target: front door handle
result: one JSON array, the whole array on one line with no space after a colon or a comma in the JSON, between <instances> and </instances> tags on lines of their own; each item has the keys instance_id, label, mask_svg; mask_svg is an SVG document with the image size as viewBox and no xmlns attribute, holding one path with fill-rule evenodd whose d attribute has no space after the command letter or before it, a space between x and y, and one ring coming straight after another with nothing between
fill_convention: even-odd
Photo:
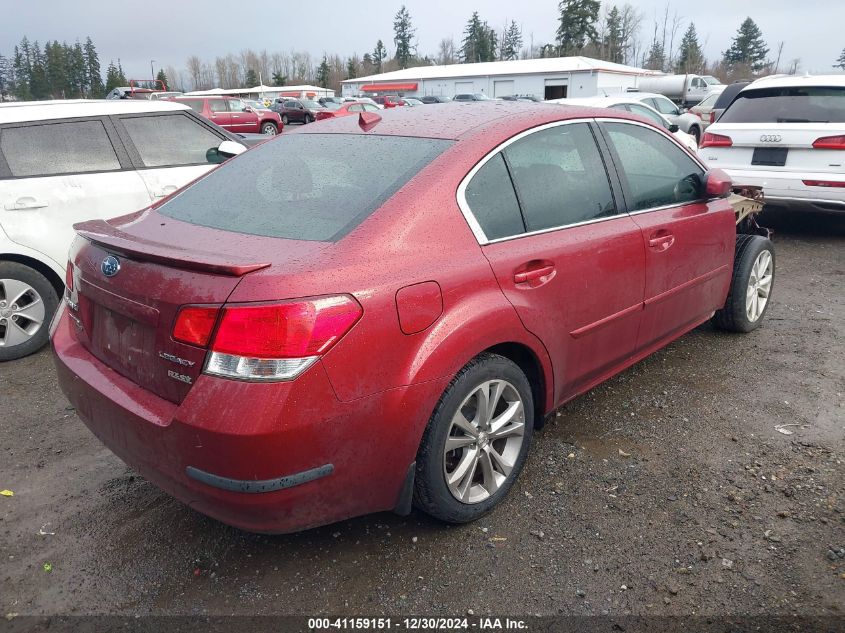
<instances>
[{"instance_id":1,"label":"front door handle","mask_svg":"<svg viewBox=\"0 0 845 633\"><path fill-rule=\"evenodd\" d=\"M41 201L33 197L27 196L18 199L13 203L8 203L4 206L6 210L27 210L44 208L50 205L47 202Z\"/></svg>"}]
</instances>

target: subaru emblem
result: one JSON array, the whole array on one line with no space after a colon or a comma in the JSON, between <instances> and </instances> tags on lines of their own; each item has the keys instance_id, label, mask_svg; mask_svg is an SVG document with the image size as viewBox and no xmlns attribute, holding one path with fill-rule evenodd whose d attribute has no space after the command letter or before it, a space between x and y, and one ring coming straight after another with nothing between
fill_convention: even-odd
<instances>
[{"instance_id":1,"label":"subaru emblem","mask_svg":"<svg viewBox=\"0 0 845 633\"><path fill-rule=\"evenodd\" d=\"M115 256L109 255L103 261L101 265L101 270L103 274L107 277L113 277L119 272L120 268L120 262Z\"/></svg>"}]
</instances>

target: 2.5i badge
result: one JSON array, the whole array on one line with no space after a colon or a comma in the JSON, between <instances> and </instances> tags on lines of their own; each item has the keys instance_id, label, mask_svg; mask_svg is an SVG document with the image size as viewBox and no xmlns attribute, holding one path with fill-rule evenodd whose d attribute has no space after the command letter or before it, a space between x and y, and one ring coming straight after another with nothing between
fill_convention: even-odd
<instances>
[{"instance_id":1,"label":"2.5i badge","mask_svg":"<svg viewBox=\"0 0 845 633\"><path fill-rule=\"evenodd\" d=\"M184 375L172 370L167 371L169 377L187 384L192 384L192 379L190 376Z\"/></svg>"}]
</instances>

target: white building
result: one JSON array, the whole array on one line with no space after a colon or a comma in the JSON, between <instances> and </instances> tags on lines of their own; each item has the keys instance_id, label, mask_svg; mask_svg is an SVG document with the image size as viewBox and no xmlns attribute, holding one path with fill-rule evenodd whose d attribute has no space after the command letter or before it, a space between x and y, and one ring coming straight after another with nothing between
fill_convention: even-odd
<instances>
[{"instance_id":1,"label":"white building","mask_svg":"<svg viewBox=\"0 0 845 633\"><path fill-rule=\"evenodd\" d=\"M461 93L482 93L490 97L500 97L514 95L529 95L544 99L592 96L622 92L637 85L637 77L649 72L644 69L583 57L562 57L537 59L417 67L342 81L342 96L390 94L418 97L428 95L452 96Z\"/></svg>"},{"instance_id":2,"label":"white building","mask_svg":"<svg viewBox=\"0 0 845 633\"><path fill-rule=\"evenodd\" d=\"M251 98L261 98L274 99L278 97L289 97L305 99L315 99L323 97L332 97L336 94L334 90L315 86L307 85L282 86L278 87L260 85L252 88L242 88L228 89L216 88L208 90L188 92L187 96L208 96L213 95L236 96Z\"/></svg>"}]
</instances>

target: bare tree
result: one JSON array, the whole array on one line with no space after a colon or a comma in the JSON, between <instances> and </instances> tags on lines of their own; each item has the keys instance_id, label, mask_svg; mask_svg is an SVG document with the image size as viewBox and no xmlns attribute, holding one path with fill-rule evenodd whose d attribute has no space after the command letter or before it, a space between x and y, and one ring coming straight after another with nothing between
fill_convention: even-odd
<instances>
[{"instance_id":1,"label":"bare tree","mask_svg":"<svg viewBox=\"0 0 845 633\"><path fill-rule=\"evenodd\" d=\"M186 61L186 66L192 89L195 90L200 89L202 69L202 62L198 56L192 54Z\"/></svg>"},{"instance_id":2,"label":"bare tree","mask_svg":"<svg viewBox=\"0 0 845 633\"><path fill-rule=\"evenodd\" d=\"M451 38L444 38L440 41L436 58L436 63L439 65L445 65L457 63L456 45L454 39L450 37Z\"/></svg>"}]
</instances>

